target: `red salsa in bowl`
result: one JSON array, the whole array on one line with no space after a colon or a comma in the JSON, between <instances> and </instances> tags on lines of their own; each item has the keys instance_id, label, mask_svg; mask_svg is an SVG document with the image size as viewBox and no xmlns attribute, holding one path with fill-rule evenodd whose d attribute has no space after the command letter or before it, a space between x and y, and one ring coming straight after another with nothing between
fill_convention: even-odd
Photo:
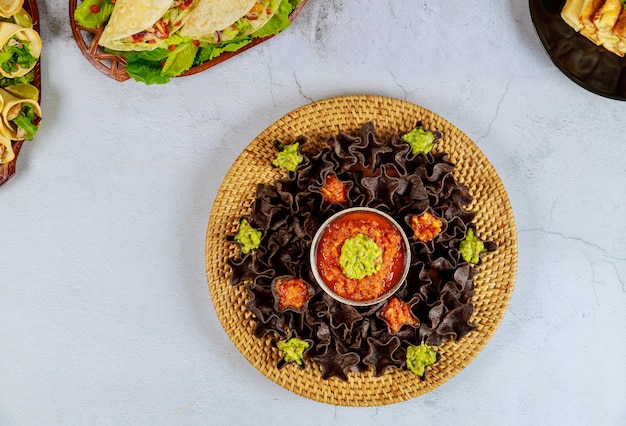
<instances>
[{"instance_id":1,"label":"red salsa in bowl","mask_svg":"<svg viewBox=\"0 0 626 426\"><path fill-rule=\"evenodd\" d=\"M337 213L324 222L315 235L311 248L310 257L313 275L322 289L338 301L355 306L364 306L374 304L386 299L397 291L404 281L410 266L410 252L408 239L399 224L390 215L372 208L358 207L344 210Z\"/></svg>"}]
</instances>

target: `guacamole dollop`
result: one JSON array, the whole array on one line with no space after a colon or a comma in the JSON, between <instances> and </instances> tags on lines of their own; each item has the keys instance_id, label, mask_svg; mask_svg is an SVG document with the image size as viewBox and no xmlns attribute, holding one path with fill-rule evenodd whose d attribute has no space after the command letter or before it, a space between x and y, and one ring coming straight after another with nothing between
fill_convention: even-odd
<instances>
[{"instance_id":1,"label":"guacamole dollop","mask_svg":"<svg viewBox=\"0 0 626 426\"><path fill-rule=\"evenodd\" d=\"M483 241L476 237L475 232L472 228L469 228L466 235L465 239L461 241L460 246L460 252L463 259L467 262L475 264L479 262L480 258L480 254L487 251Z\"/></svg>"},{"instance_id":2,"label":"guacamole dollop","mask_svg":"<svg viewBox=\"0 0 626 426\"><path fill-rule=\"evenodd\" d=\"M425 372L426 367L433 364L437 361L437 353L431 349L423 342L418 346L408 346L406 353L406 360L407 368L418 376L423 376Z\"/></svg>"},{"instance_id":3,"label":"guacamole dollop","mask_svg":"<svg viewBox=\"0 0 626 426\"><path fill-rule=\"evenodd\" d=\"M304 351L309 348L309 343L300 339L296 338L290 338L290 339L278 341L277 346L283 356L284 361L288 363L290 362L294 362L299 365L303 365L303 361Z\"/></svg>"},{"instance_id":4,"label":"guacamole dollop","mask_svg":"<svg viewBox=\"0 0 626 426\"><path fill-rule=\"evenodd\" d=\"M421 125L411 131L403 135L401 138L411 146L412 152L414 154L421 152L427 154L433 147L435 138L433 133L424 129Z\"/></svg>"},{"instance_id":5,"label":"guacamole dollop","mask_svg":"<svg viewBox=\"0 0 626 426\"><path fill-rule=\"evenodd\" d=\"M289 145L282 145L282 149L278 152L276 158L272 162L273 165L277 167L282 167L294 173L298 166L303 160L303 158L298 152L299 142L295 142Z\"/></svg>"},{"instance_id":6,"label":"guacamole dollop","mask_svg":"<svg viewBox=\"0 0 626 426\"><path fill-rule=\"evenodd\" d=\"M373 274L380 270L382 259L382 249L370 238L362 234L357 234L356 236L346 239L341 249L340 260L340 265L344 274L349 278L356 279L360 279Z\"/></svg>"},{"instance_id":7,"label":"guacamole dollop","mask_svg":"<svg viewBox=\"0 0 626 426\"><path fill-rule=\"evenodd\" d=\"M240 223L239 229L237 233L234 238L235 241L241 244L242 253L246 254L255 249L259 247L262 235L262 231L254 229L249 223L246 219L242 219Z\"/></svg>"}]
</instances>

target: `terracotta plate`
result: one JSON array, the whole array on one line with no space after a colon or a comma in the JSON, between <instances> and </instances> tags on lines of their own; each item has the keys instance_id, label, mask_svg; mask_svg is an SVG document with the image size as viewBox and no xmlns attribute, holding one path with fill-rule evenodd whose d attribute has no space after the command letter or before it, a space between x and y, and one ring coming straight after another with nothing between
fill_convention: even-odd
<instances>
[{"instance_id":1,"label":"terracotta plate","mask_svg":"<svg viewBox=\"0 0 626 426\"><path fill-rule=\"evenodd\" d=\"M10 162L6 163L0 165L0 185L1 185L8 181L15 173L18 156L20 152L24 141L13 141L13 149L16 157ZM33 20L33 28L40 34L40 25L39 14L36 0L25 0L23 7L31 16ZM41 98L41 57L34 69L34 85L40 90L40 100Z\"/></svg>"},{"instance_id":2,"label":"terracotta plate","mask_svg":"<svg viewBox=\"0 0 626 426\"><path fill-rule=\"evenodd\" d=\"M92 65L101 72L114 80L122 82L130 78L125 68L125 59L119 56L105 52L98 42L103 31L103 28L97 29L86 28L78 25L74 19L74 12L81 0L69 0L69 18L74 38L81 52ZM250 43L235 52L225 52L214 59L193 67L180 76L192 75L206 70L267 40L273 36L270 37L255 39ZM290 21L293 21L298 15L308 0L303 0L292 12L290 16Z\"/></svg>"}]
</instances>

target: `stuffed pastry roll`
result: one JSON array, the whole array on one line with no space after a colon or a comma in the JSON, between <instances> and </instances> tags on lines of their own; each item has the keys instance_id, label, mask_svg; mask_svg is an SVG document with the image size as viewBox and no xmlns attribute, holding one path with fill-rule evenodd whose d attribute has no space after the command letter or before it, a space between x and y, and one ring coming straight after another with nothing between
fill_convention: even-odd
<instances>
[{"instance_id":1,"label":"stuffed pastry roll","mask_svg":"<svg viewBox=\"0 0 626 426\"><path fill-rule=\"evenodd\" d=\"M25 28L13 23L5 22L0 22L0 74L5 77L12 78L23 76L33 69L37 62L41 53L42 47L41 39L38 33L32 28Z\"/></svg>"}]
</instances>

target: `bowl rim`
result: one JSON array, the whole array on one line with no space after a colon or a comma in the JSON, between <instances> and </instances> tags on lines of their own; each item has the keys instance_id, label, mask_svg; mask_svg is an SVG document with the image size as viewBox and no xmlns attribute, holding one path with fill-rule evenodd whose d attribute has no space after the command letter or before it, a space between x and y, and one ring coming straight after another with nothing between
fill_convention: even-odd
<instances>
[{"instance_id":1,"label":"bowl rim","mask_svg":"<svg viewBox=\"0 0 626 426\"><path fill-rule=\"evenodd\" d=\"M411 266L411 250L408 236L398 221L389 214L381 210L370 207L352 207L341 210L332 215L321 224L315 234L310 247L309 258L311 271L316 283L321 287L323 291L337 301L352 306L370 306L385 301L396 293L402 286L406 280ZM402 273L395 284L386 292L374 299L356 301L341 296L332 291L326 284L322 278L317 267L317 249L322 235L328 226L339 218L346 215L355 212L371 212L381 217L389 222L401 235L404 247L404 264Z\"/></svg>"}]
</instances>

